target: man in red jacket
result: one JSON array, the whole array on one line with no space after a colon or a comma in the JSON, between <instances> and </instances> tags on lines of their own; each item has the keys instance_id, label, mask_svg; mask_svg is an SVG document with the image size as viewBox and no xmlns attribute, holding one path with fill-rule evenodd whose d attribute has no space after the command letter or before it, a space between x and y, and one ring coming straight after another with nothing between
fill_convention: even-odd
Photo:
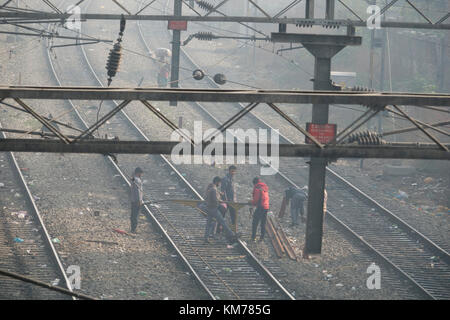
<instances>
[{"instance_id":1,"label":"man in red jacket","mask_svg":"<svg viewBox=\"0 0 450 320\"><path fill-rule=\"evenodd\" d=\"M262 182L260 178L256 177L253 180L254 189L253 187L253 200L248 203L256 207L256 210L254 211L252 225L252 241L256 241L256 233L258 225L260 222L261 228L260 242L264 239L266 221L267 217L267 213L269 209L269 199L268 186Z\"/></svg>"}]
</instances>

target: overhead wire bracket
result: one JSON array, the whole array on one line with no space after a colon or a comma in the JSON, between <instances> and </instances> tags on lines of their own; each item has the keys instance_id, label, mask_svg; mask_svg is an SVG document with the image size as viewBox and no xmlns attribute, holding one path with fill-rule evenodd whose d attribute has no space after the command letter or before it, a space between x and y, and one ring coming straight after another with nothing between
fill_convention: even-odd
<instances>
[{"instance_id":1,"label":"overhead wire bracket","mask_svg":"<svg viewBox=\"0 0 450 320\"><path fill-rule=\"evenodd\" d=\"M267 103L267 105L282 117L286 120L294 127L304 135L314 142L314 144L318 147L322 149L324 148L324 145L321 143L312 135L300 126L290 117L274 104L272 103Z\"/></svg>"},{"instance_id":2,"label":"overhead wire bracket","mask_svg":"<svg viewBox=\"0 0 450 320\"><path fill-rule=\"evenodd\" d=\"M86 136L90 135L109 120L111 118L131 102L131 100L124 100L124 101L110 111L100 119L97 121L90 127L84 131L76 138L71 142L75 142L82 139Z\"/></svg>"},{"instance_id":3,"label":"overhead wire bracket","mask_svg":"<svg viewBox=\"0 0 450 320\"><path fill-rule=\"evenodd\" d=\"M256 107L259 103L255 102L252 102L231 117L219 126L216 130L216 131L211 134L206 138L203 140L206 142L212 141L215 137L218 134L223 132L229 128L235 123L239 120Z\"/></svg>"},{"instance_id":4,"label":"overhead wire bracket","mask_svg":"<svg viewBox=\"0 0 450 320\"><path fill-rule=\"evenodd\" d=\"M18 98L14 98L15 101L26 110L36 119L52 132L60 139L65 143L68 144L70 143L70 139L53 126L50 122L36 112L30 107L26 104L20 99Z\"/></svg>"},{"instance_id":5,"label":"overhead wire bracket","mask_svg":"<svg viewBox=\"0 0 450 320\"><path fill-rule=\"evenodd\" d=\"M415 119L411 117L405 112L402 109L395 105L393 105L395 109L396 109L405 117L409 120L421 131L434 142L438 145L444 150L448 152L449 150L445 145L441 143L438 139L428 132L422 127L419 124Z\"/></svg>"},{"instance_id":6,"label":"overhead wire bracket","mask_svg":"<svg viewBox=\"0 0 450 320\"><path fill-rule=\"evenodd\" d=\"M160 119L173 130L175 131L185 139L191 143L193 145L195 144L193 140L188 136L174 123L161 112L147 101L145 100L140 100L143 105L145 106Z\"/></svg>"}]
</instances>

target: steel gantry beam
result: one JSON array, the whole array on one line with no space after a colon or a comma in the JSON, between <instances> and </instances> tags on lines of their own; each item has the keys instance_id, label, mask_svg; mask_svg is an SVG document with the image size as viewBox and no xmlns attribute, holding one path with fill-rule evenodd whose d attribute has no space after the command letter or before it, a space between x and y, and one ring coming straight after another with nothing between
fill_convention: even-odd
<instances>
[{"instance_id":1,"label":"steel gantry beam","mask_svg":"<svg viewBox=\"0 0 450 320\"><path fill-rule=\"evenodd\" d=\"M394 130L386 132L383 132L383 136L385 137L386 136L403 133L419 130L420 129L416 127L418 126L413 126L415 127L411 127L402 129ZM445 121L443 122L439 122L431 124L428 124L420 125L424 128L431 128L450 125L450 121ZM450 136L450 134L448 133L444 133L445 135Z\"/></svg>"},{"instance_id":2,"label":"steel gantry beam","mask_svg":"<svg viewBox=\"0 0 450 320\"><path fill-rule=\"evenodd\" d=\"M70 143L70 139L68 138L63 134L52 124L45 118L39 114L29 106L21 100L18 98L13 99L28 113L31 115L60 139L66 144Z\"/></svg>"},{"instance_id":3,"label":"steel gantry beam","mask_svg":"<svg viewBox=\"0 0 450 320\"><path fill-rule=\"evenodd\" d=\"M394 108L398 111L406 118L409 120L420 130L428 137L438 145L444 150L448 152L450 150L444 145L430 133L425 130L425 128L421 127L417 120L413 118L406 113L400 108L398 106L394 105Z\"/></svg>"},{"instance_id":4,"label":"steel gantry beam","mask_svg":"<svg viewBox=\"0 0 450 320\"><path fill-rule=\"evenodd\" d=\"M200 143L193 147L189 141L182 142L176 141L118 141L102 139L87 139L68 144L56 139L21 139L9 138L0 140L0 152L35 152L58 153L112 154L173 154L174 148L184 146L184 148L179 148L179 156L204 154L206 147L209 153L212 150L228 150L226 156L233 155L238 156L242 149L245 156L254 156L253 150L257 151L256 156L272 157L272 151L278 148L275 156L286 157L311 157L328 159L347 158L373 158L396 159L423 159L450 160L450 152L445 151L433 144L405 143L395 143L379 146L346 145L330 146L321 149L313 145L299 144L280 144L275 146L271 144L233 143Z\"/></svg>"},{"instance_id":5,"label":"steel gantry beam","mask_svg":"<svg viewBox=\"0 0 450 320\"><path fill-rule=\"evenodd\" d=\"M171 88L121 88L73 87L5 86L0 85L0 100L5 98L63 100L67 99L80 100L136 100L159 101L169 101L173 100L184 101L215 102L243 102L309 104L314 103L341 104L380 105L438 106L450 108L450 94L439 93L435 94L419 93L371 92L345 91L271 90L234 90Z\"/></svg>"},{"instance_id":6,"label":"steel gantry beam","mask_svg":"<svg viewBox=\"0 0 450 320\"><path fill-rule=\"evenodd\" d=\"M330 79L331 69L331 61L333 57L347 46L356 46L361 45L362 41L361 37L352 34L344 35L300 34L282 32L284 33L271 33L272 41L277 42L299 43L304 46L307 51L314 56L315 61L314 66L314 72L313 87L316 92L319 90L336 90ZM326 159L312 156L310 161L309 176L309 192L306 229L305 236L305 245L303 251L304 257L308 257L311 254L320 254L322 246L323 222L323 215L326 169L327 163ZM319 126L328 124L329 118L329 103L323 103L317 102L313 103L311 123ZM326 4L326 16L332 19L334 16L334 1L329 0ZM318 146L323 149L323 147L320 143Z\"/></svg>"},{"instance_id":7,"label":"steel gantry beam","mask_svg":"<svg viewBox=\"0 0 450 320\"><path fill-rule=\"evenodd\" d=\"M204 22L226 22L249 23L266 23L309 25L325 26L334 25L343 27L347 26L360 27L367 27L367 22L359 20L339 19L325 19L303 18L289 18L234 16L200 16L184 15L180 16L170 15L145 15L129 14L124 16L126 20L155 21L181 21ZM383 28L430 29L437 30L450 30L450 23L445 23L450 16L449 13L434 23L409 22L393 21L382 21L380 25ZM0 19L18 19L49 20L54 19L61 20L67 20L71 15L66 13L62 14L43 12L6 12L2 11L0 14ZM121 14L94 14L82 13L79 20L121 20Z\"/></svg>"}]
</instances>

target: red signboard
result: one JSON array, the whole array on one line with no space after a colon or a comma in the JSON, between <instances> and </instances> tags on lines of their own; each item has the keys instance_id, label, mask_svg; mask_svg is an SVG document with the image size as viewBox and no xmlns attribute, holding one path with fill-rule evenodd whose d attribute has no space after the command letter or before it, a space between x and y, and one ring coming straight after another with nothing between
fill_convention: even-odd
<instances>
[{"instance_id":1,"label":"red signboard","mask_svg":"<svg viewBox=\"0 0 450 320\"><path fill-rule=\"evenodd\" d=\"M173 30L187 30L187 21L168 21L168 29Z\"/></svg>"},{"instance_id":2,"label":"red signboard","mask_svg":"<svg viewBox=\"0 0 450 320\"><path fill-rule=\"evenodd\" d=\"M336 124L319 124L307 123L306 126L307 131L319 141L319 142L324 144L330 142L336 135L337 128ZM305 142L310 144L313 143L307 136Z\"/></svg>"}]
</instances>

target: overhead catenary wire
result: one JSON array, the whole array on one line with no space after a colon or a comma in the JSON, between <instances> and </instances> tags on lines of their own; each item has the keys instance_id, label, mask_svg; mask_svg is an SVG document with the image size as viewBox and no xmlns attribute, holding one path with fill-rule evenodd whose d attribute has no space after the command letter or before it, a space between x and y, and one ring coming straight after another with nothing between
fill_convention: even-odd
<instances>
[{"instance_id":1,"label":"overhead catenary wire","mask_svg":"<svg viewBox=\"0 0 450 320\"><path fill-rule=\"evenodd\" d=\"M405 120L407 119L397 118L401 120ZM253 88L260 89L256 87L255 87ZM393 121L391 119L388 120ZM231 80L230 82L232 82ZM351 109L350 107L349 109ZM359 111L359 110L358 109L358 111Z\"/></svg>"},{"instance_id":2,"label":"overhead catenary wire","mask_svg":"<svg viewBox=\"0 0 450 320\"><path fill-rule=\"evenodd\" d=\"M313 73L308 71L303 68L297 63L294 60L286 58L282 56L275 54L273 50L270 50L260 46L255 46L257 45L247 42L249 41L245 42L242 40L236 39L235 41L256 48L275 55L280 58L293 65L303 72L310 76L313 76ZM223 33L221 35L226 32L227 33L239 35L244 36L248 36L247 34L234 31L220 28L199 22L197 22L193 21L192 24L195 24L204 27L204 28L219 31ZM153 7L149 7L152 9L161 13L165 13L165 11ZM161 4L163 7L164 5L159 2L156 3Z\"/></svg>"},{"instance_id":3,"label":"overhead catenary wire","mask_svg":"<svg viewBox=\"0 0 450 320\"><path fill-rule=\"evenodd\" d=\"M235 41L243 44L244 45L248 45L264 51L275 55L280 58L293 65L303 72L310 76L313 76L313 73L306 70L293 60L279 55L275 54L273 50L269 50L263 47L254 45L249 41L245 41L237 39ZM222 32L220 35L223 35L224 32L237 35L248 36L245 34L230 30L223 29L206 24L199 22L191 22L194 24L201 26L205 28ZM163 10L152 7L150 8L161 13L165 13L165 11ZM139 53L124 48L125 51L128 51L137 54ZM156 3L160 4L161 6L165 6L158 1ZM135 0L136 3L140 1ZM181 67L180 65L180 69L184 69ZM192 70L187 70L190 71Z\"/></svg>"},{"instance_id":4,"label":"overhead catenary wire","mask_svg":"<svg viewBox=\"0 0 450 320\"><path fill-rule=\"evenodd\" d=\"M170 64L168 63L151 57L146 54L142 54L138 52L125 48L124 47L124 51L128 51L135 54L140 55L146 58L148 58L154 61L165 64ZM358 110L350 107L338 105L332 105L341 108L347 109L355 111L362 112L361 110ZM242 85L256 89L261 89L261 88L253 86L251 86L230 80L228 80L228 82L235 83L241 85ZM407 121L408 120L399 117L395 117L396 119L401 120ZM189 69L181 67L181 69L183 69L187 71L192 71ZM91 37L88 35L84 34L84 36ZM394 121L390 119L389 119L389 121ZM183 80L178 80L181 81L186 79L181 79ZM71 31L73 30L68 29ZM190 78L185 78L187 79L191 78L189 77Z\"/></svg>"},{"instance_id":5,"label":"overhead catenary wire","mask_svg":"<svg viewBox=\"0 0 450 320\"><path fill-rule=\"evenodd\" d=\"M16 47L13 47L3 51L0 51L0 54L3 54L9 52L13 52L16 50L21 49L26 46L31 44L34 42L39 42L43 39L39 38L33 38L29 40ZM8 57L0 59L0 61L5 61L10 59L11 58ZM38 48L37 46L33 46L28 53Z\"/></svg>"},{"instance_id":6,"label":"overhead catenary wire","mask_svg":"<svg viewBox=\"0 0 450 320\"><path fill-rule=\"evenodd\" d=\"M43 11L33 9L32 7L27 4L25 0L22 0L22 3L28 8L30 8L27 10L37 12L41 12ZM41 22L37 23L43 28L45 29L46 28Z\"/></svg>"},{"instance_id":7,"label":"overhead catenary wire","mask_svg":"<svg viewBox=\"0 0 450 320\"><path fill-rule=\"evenodd\" d=\"M121 50L152 60L155 62L170 66L171 64L168 62L155 58L151 56L146 53L141 53L123 46L122 44L121 49ZM251 88L257 88L257 87L237 82L238 81L227 80L228 82L237 84ZM85 37L94 39L98 39L94 37L85 33L76 31L77 32L81 35ZM179 68L182 70L192 72L194 71L191 69L180 66ZM75 32L75 31L64 26L62 26L62 27L71 32ZM105 40L100 40L99 43L106 45ZM211 77L214 75L207 75ZM176 81L180 81L182 80L178 80Z\"/></svg>"},{"instance_id":8,"label":"overhead catenary wire","mask_svg":"<svg viewBox=\"0 0 450 320\"><path fill-rule=\"evenodd\" d=\"M310 76L314 76L312 72L307 71L303 68L297 63L293 60L279 55L277 54L272 50L266 49L266 48L262 46L258 46L249 41L245 41L238 39L234 39L236 42L253 47L277 56L278 57L293 65L303 72ZM210 25L199 23L201 22L193 22L193 24L196 24L208 29L224 32L227 32L232 34L241 35L245 36L246 35L241 33L218 28Z\"/></svg>"},{"instance_id":9,"label":"overhead catenary wire","mask_svg":"<svg viewBox=\"0 0 450 320\"><path fill-rule=\"evenodd\" d=\"M214 269L211 269L211 266L209 266L207 267L213 271L209 271L211 272L215 272ZM223 277L219 277L221 276L217 273L219 281L221 278L223 278ZM224 282L224 285L227 286L227 284L228 283ZM164 232L165 232L164 228L163 231ZM233 289L232 287L230 291ZM175 168L175 170L176 170L176 169ZM159 219L158 218L158 220L159 220ZM185 242L186 242L186 241L185 240ZM195 249L195 248L194 247L194 249ZM207 262L208 262L208 261L207 260ZM237 295L237 297L238 297L238 296Z\"/></svg>"},{"instance_id":10,"label":"overhead catenary wire","mask_svg":"<svg viewBox=\"0 0 450 320\"><path fill-rule=\"evenodd\" d=\"M251 86L237 82L228 80L231 83L235 83L241 85L247 86L252 88L259 89L258 87L252 86ZM192 71L190 70L185 68L181 68L188 71ZM155 59L154 59L155 61L160 62L162 62ZM147 57L149 56L145 55L143 55ZM132 52L132 51L130 49L130 52ZM133 52L134 54L135 53L137 52ZM226 56L224 59L227 58ZM244 45L246 44L245 42ZM186 79L188 79L187 77ZM180 79L179 81L181 81Z\"/></svg>"},{"instance_id":11,"label":"overhead catenary wire","mask_svg":"<svg viewBox=\"0 0 450 320\"><path fill-rule=\"evenodd\" d=\"M197 5L198 3L200 7L207 9L212 8L210 7L214 8L214 7L205 1L199 0L197 0ZM240 22L237 22L240 24L251 30L264 36L266 37L268 36L264 33L244 23ZM219 14L224 16L227 17L227 15L218 10L213 10ZM201 4L203 5L200 5Z\"/></svg>"}]
</instances>

